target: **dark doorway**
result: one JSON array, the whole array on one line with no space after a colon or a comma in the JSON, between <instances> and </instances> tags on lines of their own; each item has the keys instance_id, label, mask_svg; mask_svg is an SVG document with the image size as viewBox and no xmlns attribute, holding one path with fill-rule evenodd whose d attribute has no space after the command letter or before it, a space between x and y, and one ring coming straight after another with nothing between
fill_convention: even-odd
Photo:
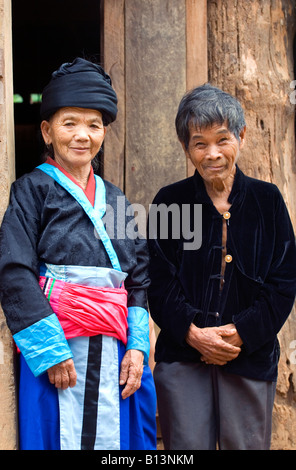
<instances>
[{"instance_id":1,"label":"dark doorway","mask_svg":"<svg viewBox=\"0 0 296 470\"><path fill-rule=\"evenodd\" d=\"M39 100L43 89L50 79L52 72L65 62L70 62L78 56L92 60L102 64L100 40L100 0L49 0L12 0L13 68L15 105L14 103L15 126L16 178L29 171L41 162L41 155L43 151L43 145L39 129L40 123L39 111L40 107Z\"/></svg>"}]
</instances>

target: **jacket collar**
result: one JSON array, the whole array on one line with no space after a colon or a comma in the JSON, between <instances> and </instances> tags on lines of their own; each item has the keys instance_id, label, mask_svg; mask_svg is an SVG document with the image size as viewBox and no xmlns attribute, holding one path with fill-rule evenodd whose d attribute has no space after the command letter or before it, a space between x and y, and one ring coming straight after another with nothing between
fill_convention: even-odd
<instances>
[{"instance_id":1,"label":"jacket collar","mask_svg":"<svg viewBox=\"0 0 296 470\"><path fill-rule=\"evenodd\" d=\"M232 189L228 199L232 206L236 205L241 203L244 198L245 194L246 186L246 176L242 172L236 164L236 173L235 175ZM200 175L196 169L193 178L192 176L195 190L195 196L196 200L200 203L207 204L212 204L211 200L207 193L203 179Z\"/></svg>"}]
</instances>

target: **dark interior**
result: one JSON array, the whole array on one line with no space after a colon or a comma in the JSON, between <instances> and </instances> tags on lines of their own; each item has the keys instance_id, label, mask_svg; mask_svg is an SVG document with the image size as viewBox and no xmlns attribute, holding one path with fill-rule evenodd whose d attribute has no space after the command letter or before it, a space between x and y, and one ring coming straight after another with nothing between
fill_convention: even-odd
<instances>
[{"instance_id":1,"label":"dark interior","mask_svg":"<svg viewBox=\"0 0 296 470\"><path fill-rule=\"evenodd\" d=\"M43 151L43 144L40 132L40 124L38 96L50 79L52 72L65 62L70 62L78 56L93 60L102 65L100 33L100 0L52 0L48 1L40 0L12 0L13 69L14 83L14 94L18 96L18 102L14 104L15 126L16 178L29 171L41 162L41 155Z\"/></svg>"}]
</instances>

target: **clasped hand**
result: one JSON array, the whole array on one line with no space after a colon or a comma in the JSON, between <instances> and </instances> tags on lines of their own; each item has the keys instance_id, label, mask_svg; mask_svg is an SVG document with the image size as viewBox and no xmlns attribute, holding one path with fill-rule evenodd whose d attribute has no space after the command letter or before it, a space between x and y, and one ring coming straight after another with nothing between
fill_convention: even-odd
<instances>
[{"instance_id":1,"label":"clasped hand","mask_svg":"<svg viewBox=\"0 0 296 470\"><path fill-rule=\"evenodd\" d=\"M230 324L218 327L199 328L192 323L186 336L187 343L201 353L201 360L207 364L224 365L238 356L241 350L242 341L236 329L234 324Z\"/></svg>"},{"instance_id":2,"label":"clasped hand","mask_svg":"<svg viewBox=\"0 0 296 470\"><path fill-rule=\"evenodd\" d=\"M126 398L131 395L140 387L143 370L143 352L136 350L128 350L125 354L122 360L121 365L120 377L119 380L121 385L126 385L122 391L122 398ZM68 359L55 365L48 369L48 373L49 381L56 387L64 390L70 387L75 387L77 380L77 375L74 364L73 359Z\"/></svg>"}]
</instances>

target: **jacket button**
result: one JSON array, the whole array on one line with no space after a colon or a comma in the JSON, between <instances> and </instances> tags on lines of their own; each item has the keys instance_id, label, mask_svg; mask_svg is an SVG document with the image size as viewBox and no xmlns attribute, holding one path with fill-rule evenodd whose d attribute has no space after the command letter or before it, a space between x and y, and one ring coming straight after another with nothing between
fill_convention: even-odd
<instances>
[{"instance_id":1,"label":"jacket button","mask_svg":"<svg viewBox=\"0 0 296 470\"><path fill-rule=\"evenodd\" d=\"M226 220L230 219L231 215L230 212L227 211L223 213L223 218Z\"/></svg>"},{"instance_id":2,"label":"jacket button","mask_svg":"<svg viewBox=\"0 0 296 470\"><path fill-rule=\"evenodd\" d=\"M228 263L232 262L232 256L230 255L226 255L225 258L225 262Z\"/></svg>"}]
</instances>

